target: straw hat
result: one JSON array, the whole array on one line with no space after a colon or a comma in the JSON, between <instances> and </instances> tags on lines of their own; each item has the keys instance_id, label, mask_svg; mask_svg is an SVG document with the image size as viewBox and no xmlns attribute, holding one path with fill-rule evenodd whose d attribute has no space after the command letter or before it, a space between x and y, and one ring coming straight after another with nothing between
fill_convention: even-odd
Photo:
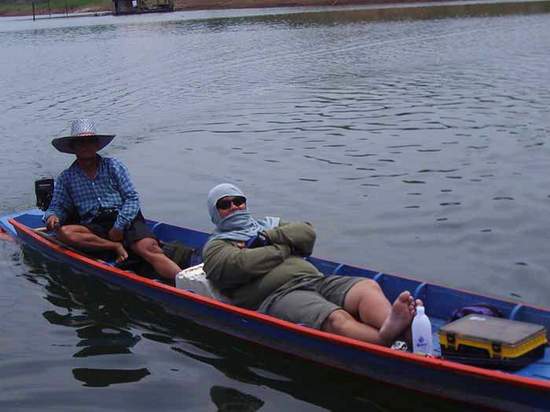
<instances>
[{"instance_id":1,"label":"straw hat","mask_svg":"<svg viewBox=\"0 0 550 412\"><path fill-rule=\"evenodd\" d=\"M97 134L95 124L92 120L84 119L79 119L71 122L71 135L53 139L51 144L59 151L65 153L76 154L72 145L73 142L92 137L97 139L98 145L98 151L108 145L116 135Z\"/></svg>"}]
</instances>

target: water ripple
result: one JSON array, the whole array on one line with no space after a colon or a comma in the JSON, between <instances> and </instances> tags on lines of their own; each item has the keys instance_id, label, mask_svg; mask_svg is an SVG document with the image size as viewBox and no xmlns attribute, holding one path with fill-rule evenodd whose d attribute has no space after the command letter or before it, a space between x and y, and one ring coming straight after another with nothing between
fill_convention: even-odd
<instances>
[{"instance_id":1,"label":"water ripple","mask_svg":"<svg viewBox=\"0 0 550 412\"><path fill-rule=\"evenodd\" d=\"M546 305L549 232L547 221L550 193L548 137L550 130L550 87L548 83L550 15L387 22L368 21L350 13L340 16L331 13L225 18L208 14L61 19L0 26L0 136L5 148L0 154L1 210L12 211L34 206L32 180L41 175L57 175L71 159L51 149L50 138L66 134L69 119L87 116L97 118L100 130L118 135L104 153L125 160L138 187L145 215L208 231L212 229L204 203L209 188L223 181L237 182L249 195L253 214L282 215L283 219L312 221L319 235L315 254L388 272L398 272L455 286ZM59 281L60 267L25 263L5 245L1 282L2 331L2 346L11 357L0 365L8 377L0 383L8 407L38 408L48 397L51 410L58 410L57 398L85 408L97 408L98 397L80 386L111 386L110 391L135 384L167 399L166 409L213 408L211 397L228 396L272 409L338 408L334 401L300 386L278 387L287 380L258 367L250 371L253 360L240 358L241 346L220 344L187 325L179 332L153 315L150 320L113 298L97 306L98 291L76 284L65 290L72 277ZM348 393L353 409L368 410L357 395ZM249 399L245 394L256 382L263 399ZM227 380L243 392L226 391ZM393 409L393 398L380 409ZM198 384L212 381L212 389Z\"/></svg>"}]
</instances>

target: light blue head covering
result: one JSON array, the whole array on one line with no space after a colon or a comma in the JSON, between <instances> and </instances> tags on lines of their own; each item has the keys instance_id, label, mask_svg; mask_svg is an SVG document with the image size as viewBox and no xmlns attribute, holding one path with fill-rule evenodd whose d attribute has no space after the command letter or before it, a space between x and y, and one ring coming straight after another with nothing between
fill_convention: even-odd
<instances>
[{"instance_id":1,"label":"light blue head covering","mask_svg":"<svg viewBox=\"0 0 550 412\"><path fill-rule=\"evenodd\" d=\"M234 185L228 183L224 183L216 186L210 190L207 201L208 209L212 222L217 226L209 240L220 239L228 239L240 241L246 241L255 236L262 231L273 228L279 225L280 218L276 217L267 217L257 220L252 217L247 209L237 211L222 219L216 207L217 201L226 196L241 196L247 198L242 191Z\"/></svg>"}]
</instances>

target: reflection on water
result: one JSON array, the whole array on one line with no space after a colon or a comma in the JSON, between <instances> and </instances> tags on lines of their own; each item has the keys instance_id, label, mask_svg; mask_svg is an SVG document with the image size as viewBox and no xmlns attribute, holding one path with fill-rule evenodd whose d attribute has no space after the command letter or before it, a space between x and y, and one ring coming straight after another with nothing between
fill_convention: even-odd
<instances>
[{"instance_id":1,"label":"reflection on water","mask_svg":"<svg viewBox=\"0 0 550 412\"><path fill-rule=\"evenodd\" d=\"M24 260L33 273L26 275L27 280L39 283L46 294L44 298L53 304L54 309L43 314L50 323L72 329L79 342L64 349L75 358L85 358L91 356L102 358L118 355L135 355L124 362L125 368L118 368L121 358L116 358L101 367L78 367L71 369L74 378L88 387L104 387L162 378L149 368L139 367L139 345L157 343L162 351L171 351L179 355L170 366L179 372L181 358L194 360L204 367L208 365L215 368L219 373L210 373L210 378L201 384L207 386L211 400L220 411L256 411L270 400L270 392L276 391L324 409L341 410L344 398L347 410L375 410L386 411L389 406L398 410L402 407L432 411L440 410L443 402L407 391L402 403L393 399L393 389L379 383L327 368L201 327L192 322L169 315L160 306L145 302L121 290L117 290L84 274L73 273L63 266L48 260L34 250L24 248ZM208 382L220 382L219 372L234 384L245 384L247 391ZM251 388L268 387L265 400L258 393L250 394ZM461 410L463 406L445 403L446 411ZM191 370L181 369L182 374L189 374ZM74 348L84 348L72 354ZM162 396L174 396L170 391ZM144 397L151 395L145 391Z\"/></svg>"},{"instance_id":2,"label":"reflection on water","mask_svg":"<svg viewBox=\"0 0 550 412\"><path fill-rule=\"evenodd\" d=\"M119 157L127 164L140 192L144 215L193 228L212 230L204 202L209 188L225 180L236 182L248 195L252 213L312 221L319 235L315 255L548 306L549 233L547 219L550 194L548 137L550 130L548 68L550 64L550 14L517 16L374 22L357 12L307 14L249 16L251 11L52 20L39 22L3 20L0 24L0 135L6 149L0 152L1 211L12 211L33 206L32 181L41 175L56 175L73 160L53 150L48 141L67 132L68 121L83 116L95 118L100 131L118 134L105 153ZM167 392L155 409L212 409L211 387L230 388L264 402L261 410L280 405L289 410L340 409L334 399L348 399L356 409L398 409L404 405L382 386L329 371L325 380L317 369L296 360L282 361L280 356L197 327L193 323L169 320L156 308L79 276L68 275L66 268L50 263L21 261L16 244L0 247L2 330L11 330L0 342L9 354L1 358L0 407L7 410L23 403L59 410L56 399L44 400L43 393L60 393L63 399L90 405L98 398L81 389L83 381L107 391L112 410L122 410L128 388L142 396ZM332 400L331 379L339 382L337 395ZM121 370L140 379L116 378Z\"/></svg>"},{"instance_id":3,"label":"reflection on water","mask_svg":"<svg viewBox=\"0 0 550 412\"><path fill-rule=\"evenodd\" d=\"M218 411L223 412L236 412L240 411L247 412L253 412L259 410L264 404L264 402L251 395L243 393L235 389L219 386L213 386L210 391L211 397L214 403L218 407Z\"/></svg>"},{"instance_id":4,"label":"reflection on water","mask_svg":"<svg viewBox=\"0 0 550 412\"><path fill-rule=\"evenodd\" d=\"M151 373L146 369L131 370L109 369L104 370L96 369L91 369L77 368L72 371L76 380L84 382L85 386L96 387L105 387L114 384L137 382Z\"/></svg>"},{"instance_id":5,"label":"reflection on water","mask_svg":"<svg viewBox=\"0 0 550 412\"><path fill-rule=\"evenodd\" d=\"M80 349L71 356L76 358L113 354L130 354L132 347L138 343L141 338L126 331L126 320L119 307L105 304L97 301L97 294L106 288L99 283L85 277L67 273L66 267L44 259L41 255L29 248L25 248L23 257L26 264L33 268L26 277L35 283L37 276L47 283L40 282L47 292L45 299L52 303L57 309L45 311L42 315L50 324L73 328L80 341L75 346ZM114 301L118 300L117 295L110 293L109 297Z\"/></svg>"}]
</instances>

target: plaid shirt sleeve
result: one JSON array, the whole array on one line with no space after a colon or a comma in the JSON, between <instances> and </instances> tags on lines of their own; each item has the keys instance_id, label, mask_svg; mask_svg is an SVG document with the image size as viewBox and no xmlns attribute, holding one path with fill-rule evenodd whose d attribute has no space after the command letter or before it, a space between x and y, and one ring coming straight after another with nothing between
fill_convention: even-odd
<instances>
[{"instance_id":1,"label":"plaid shirt sleeve","mask_svg":"<svg viewBox=\"0 0 550 412\"><path fill-rule=\"evenodd\" d=\"M72 205L72 201L70 196L68 195L67 188L65 180L66 176L66 173L61 173L57 178L54 186L54 190L51 202L48 208L44 214L43 220L45 223L50 216L55 215L59 218L61 223L65 221L67 217L67 211L65 207L67 205Z\"/></svg>"},{"instance_id":2,"label":"plaid shirt sleeve","mask_svg":"<svg viewBox=\"0 0 550 412\"><path fill-rule=\"evenodd\" d=\"M123 203L119 211L118 216L114 224L115 229L122 230L130 224L136 216L140 209L139 196L130 178L128 170L126 166L118 160L111 158L111 164L113 175L117 183Z\"/></svg>"}]
</instances>

